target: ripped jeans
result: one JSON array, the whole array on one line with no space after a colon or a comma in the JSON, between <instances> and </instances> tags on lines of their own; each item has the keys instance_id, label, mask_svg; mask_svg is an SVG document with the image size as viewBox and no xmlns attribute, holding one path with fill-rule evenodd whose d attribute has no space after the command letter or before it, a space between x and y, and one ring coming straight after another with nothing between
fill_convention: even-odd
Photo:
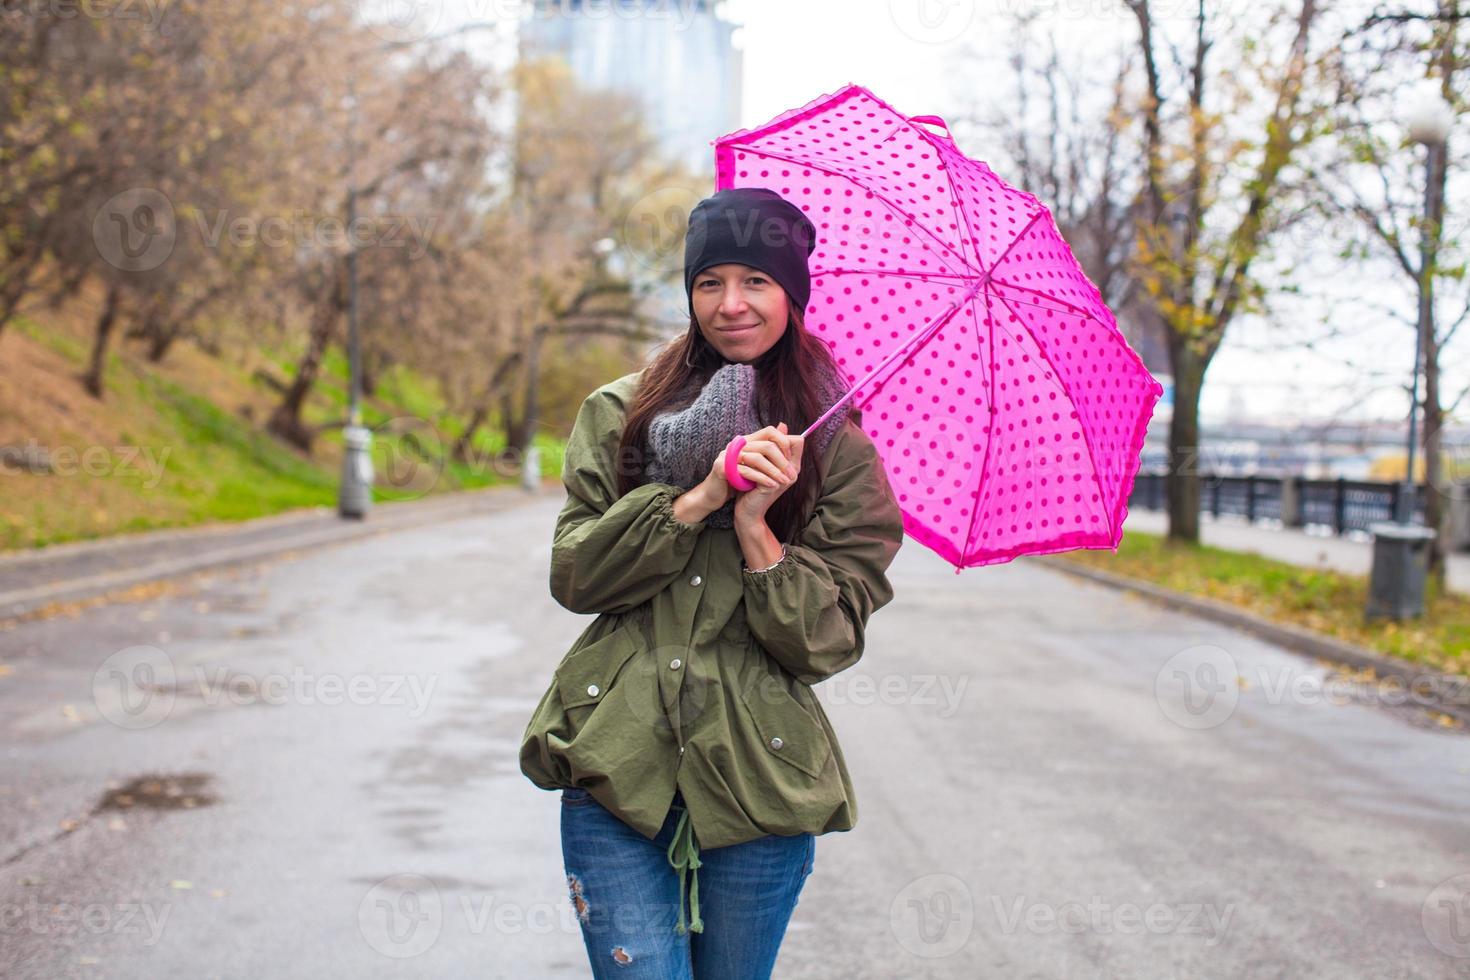
<instances>
[{"instance_id":1,"label":"ripped jeans","mask_svg":"<svg viewBox=\"0 0 1470 980\"><path fill-rule=\"evenodd\" d=\"M763 980L770 977L786 928L814 861L815 837L810 833L788 836L771 835L736 845L699 851L699 906L704 931L675 932L681 909L680 875L670 864L668 854L684 804L678 792L663 826L652 842L608 811L584 789L564 789L561 798L561 840L570 896L579 922L595 980Z\"/></svg>"}]
</instances>

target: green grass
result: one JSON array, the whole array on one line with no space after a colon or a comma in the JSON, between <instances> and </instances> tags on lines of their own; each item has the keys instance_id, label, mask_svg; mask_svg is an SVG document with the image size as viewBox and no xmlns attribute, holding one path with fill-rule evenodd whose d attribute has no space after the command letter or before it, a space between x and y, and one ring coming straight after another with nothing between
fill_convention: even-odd
<instances>
[{"instance_id":1,"label":"green grass","mask_svg":"<svg viewBox=\"0 0 1470 980\"><path fill-rule=\"evenodd\" d=\"M173 452L167 463L191 521L242 520L294 508L332 504L335 499L335 480L321 467L308 462L273 439L205 399L155 375L143 375L140 381L163 426L172 431L182 452Z\"/></svg>"},{"instance_id":2,"label":"green grass","mask_svg":"<svg viewBox=\"0 0 1470 980\"><path fill-rule=\"evenodd\" d=\"M1056 556L1043 556L1041 560L1073 561L1182 592L1228 602L1269 619L1310 629L1387 655L1453 673L1470 674L1470 597L1452 591L1441 595L1431 582L1426 584L1426 613L1422 618L1399 622L1365 619L1369 577L1294 565L1252 554L1170 541L1159 535L1127 531L1116 554L1105 550L1080 550Z\"/></svg>"},{"instance_id":3,"label":"green grass","mask_svg":"<svg viewBox=\"0 0 1470 980\"><path fill-rule=\"evenodd\" d=\"M32 438L50 448L102 446L118 457L115 447L138 447L162 464L157 471L90 473L10 475L0 487L0 549L21 549L158 528L249 519L298 508L336 504L342 441L340 428L321 430L309 458L264 432L261 408L279 399L245 368L212 358L194 349L172 353L163 370L145 362L134 345L122 341L110 352L105 371L106 398L99 403L82 394L77 376L88 355L86 320L44 322L21 316L10 327L16 335L51 353L46 375L6 389L20 404L0 405L0 423L10 409L10 439ZM375 499L386 502L463 489L520 483L520 468L512 458L498 462L505 438L492 427L481 428L468 462L445 459L464 423L446 411L435 385L410 371L397 366L386 372L363 406L363 423L374 428ZM322 371L302 414L308 425L337 423L347 409L346 357L333 348L324 359ZM560 472L564 441L537 433L543 478ZM263 351L276 376L287 381L295 365L287 353ZM416 434L390 434L382 424L402 417L423 420ZM26 398L38 409L61 397L59 411L26 413ZM253 402L253 421L223 405ZM6 346L0 342L0 370L5 370ZM48 419L40 428L21 420Z\"/></svg>"}]
</instances>

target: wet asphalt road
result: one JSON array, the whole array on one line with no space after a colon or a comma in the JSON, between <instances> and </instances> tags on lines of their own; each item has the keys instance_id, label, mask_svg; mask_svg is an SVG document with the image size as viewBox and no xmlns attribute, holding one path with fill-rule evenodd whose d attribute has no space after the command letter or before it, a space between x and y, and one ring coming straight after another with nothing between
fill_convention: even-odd
<instances>
[{"instance_id":1,"label":"wet asphalt road","mask_svg":"<svg viewBox=\"0 0 1470 980\"><path fill-rule=\"evenodd\" d=\"M97 607L0 631L0 977L585 977L584 951L562 883L556 795L535 789L516 768L517 739L558 658L589 620L563 611L546 592L549 540L560 498L553 494L521 508L339 545L265 566L220 572L146 601ZM909 541L891 572L899 598L873 618L865 660L820 687L858 788L857 829L824 836L777 966L777 977L1470 978L1470 737L1413 710L1370 704L1364 690L1322 685L1322 669L1249 638L1025 561L961 574Z\"/></svg>"}]
</instances>

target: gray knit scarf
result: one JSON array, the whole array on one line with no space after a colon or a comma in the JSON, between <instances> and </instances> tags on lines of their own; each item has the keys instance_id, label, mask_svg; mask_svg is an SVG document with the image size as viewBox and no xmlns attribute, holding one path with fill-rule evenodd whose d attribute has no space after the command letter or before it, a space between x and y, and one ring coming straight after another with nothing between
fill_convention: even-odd
<instances>
[{"instance_id":1,"label":"gray knit scarf","mask_svg":"<svg viewBox=\"0 0 1470 980\"><path fill-rule=\"evenodd\" d=\"M649 480L690 489L704 480L716 455L737 435L751 433L778 420L763 419L757 407L757 370L751 365L733 362L718 368L701 389L696 375L675 403L680 405L693 398L687 408L664 411L650 420L647 439L650 459L644 471ZM816 464L849 413L840 409L805 440L802 468ZM819 370L815 382L822 413L849 391L845 379L823 360L818 360ZM733 513L738 494L706 518L709 527L733 527ZM797 435L802 430L787 419L789 431Z\"/></svg>"}]
</instances>

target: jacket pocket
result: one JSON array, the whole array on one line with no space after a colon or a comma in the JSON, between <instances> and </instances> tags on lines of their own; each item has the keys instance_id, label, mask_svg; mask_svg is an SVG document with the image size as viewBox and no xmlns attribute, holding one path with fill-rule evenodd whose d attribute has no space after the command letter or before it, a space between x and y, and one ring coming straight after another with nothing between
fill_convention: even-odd
<instances>
[{"instance_id":1,"label":"jacket pocket","mask_svg":"<svg viewBox=\"0 0 1470 980\"><path fill-rule=\"evenodd\" d=\"M814 778L822 774L832 753L831 744L822 726L800 702L787 691L783 682L777 676L766 674L741 690L741 698L752 718L767 755L777 758Z\"/></svg>"},{"instance_id":2,"label":"jacket pocket","mask_svg":"<svg viewBox=\"0 0 1470 980\"><path fill-rule=\"evenodd\" d=\"M554 672L558 693L564 709L569 710L596 704L606 697L623 666L642 645L642 635L637 623L630 620L599 639L567 656Z\"/></svg>"}]
</instances>

